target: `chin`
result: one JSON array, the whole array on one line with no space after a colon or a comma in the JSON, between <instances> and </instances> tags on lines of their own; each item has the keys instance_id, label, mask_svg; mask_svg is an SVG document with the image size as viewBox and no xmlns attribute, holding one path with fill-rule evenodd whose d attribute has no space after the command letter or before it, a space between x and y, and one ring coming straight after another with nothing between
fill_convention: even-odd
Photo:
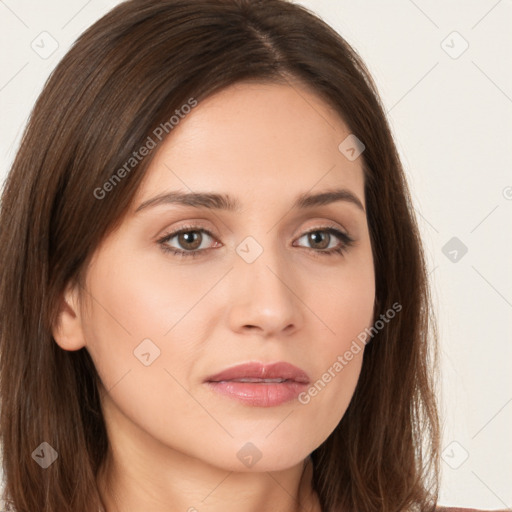
<instances>
[{"instance_id":1,"label":"chin","mask_svg":"<svg viewBox=\"0 0 512 512\"><path fill-rule=\"evenodd\" d=\"M230 467L230 471L245 472L266 472L283 471L302 463L308 456L314 448L304 444L304 438L295 444L289 437L287 439L277 436L274 440L266 439L263 435L261 440L255 439L241 443L236 443L235 450L235 458L229 457L224 458L226 462Z\"/></svg>"}]
</instances>

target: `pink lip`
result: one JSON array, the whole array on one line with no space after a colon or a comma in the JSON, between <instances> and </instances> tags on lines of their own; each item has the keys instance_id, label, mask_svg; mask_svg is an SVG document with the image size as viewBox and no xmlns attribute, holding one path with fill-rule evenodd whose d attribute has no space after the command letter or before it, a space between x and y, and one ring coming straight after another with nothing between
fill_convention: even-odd
<instances>
[{"instance_id":1,"label":"pink lip","mask_svg":"<svg viewBox=\"0 0 512 512\"><path fill-rule=\"evenodd\" d=\"M249 405L267 407L279 405L295 398L306 389L309 382L309 377L304 371L286 362L282 362L265 365L257 361L233 367L205 379L205 383L212 389L219 393L241 401ZM262 382L240 382L239 379L260 379ZM264 382L263 379L283 379L283 382Z\"/></svg>"},{"instance_id":2,"label":"pink lip","mask_svg":"<svg viewBox=\"0 0 512 512\"><path fill-rule=\"evenodd\" d=\"M234 380L245 378L250 378L269 379L280 378L301 383L309 383L309 376L302 370L295 366L285 362L281 362L270 364L265 364L258 362L252 362L244 364L238 365L227 369L219 373L206 378L205 381L216 382Z\"/></svg>"}]
</instances>

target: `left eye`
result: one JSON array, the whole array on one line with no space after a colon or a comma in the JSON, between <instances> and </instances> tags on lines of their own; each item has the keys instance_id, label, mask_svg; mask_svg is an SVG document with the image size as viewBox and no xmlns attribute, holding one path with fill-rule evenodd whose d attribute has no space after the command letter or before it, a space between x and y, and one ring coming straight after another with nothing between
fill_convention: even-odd
<instances>
[{"instance_id":1,"label":"left eye","mask_svg":"<svg viewBox=\"0 0 512 512\"><path fill-rule=\"evenodd\" d=\"M200 233L204 233L209 237L214 238L212 234L208 230L201 228L184 228L180 230L165 236L165 237L158 242L161 243L164 250L172 252L176 254L182 254L183 256L196 255L202 241L203 235L199 235ZM173 248L167 244L176 236L179 244L187 250L185 251ZM204 247L202 251L206 250Z\"/></svg>"},{"instance_id":2,"label":"left eye","mask_svg":"<svg viewBox=\"0 0 512 512\"><path fill-rule=\"evenodd\" d=\"M199 248L202 244L204 234L211 238L215 239L212 233L201 227L192 226L186 227L166 235L161 239L158 242L164 252L171 253L180 257L186 257L190 256L195 257L203 253L207 252L212 248ZM325 255L330 255L335 253L342 254L353 244L354 240L348 235L333 227L326 227L310 230L297 239L299 240L307 236L308 243L319 244L320 248L306 248L318 254ZM186 250L180 249L169 245L169 242L176 237L179 245ZM333 240L333 235L340 240L339 245L329 247L329 242Z\"/></svg>"}]
</instances>

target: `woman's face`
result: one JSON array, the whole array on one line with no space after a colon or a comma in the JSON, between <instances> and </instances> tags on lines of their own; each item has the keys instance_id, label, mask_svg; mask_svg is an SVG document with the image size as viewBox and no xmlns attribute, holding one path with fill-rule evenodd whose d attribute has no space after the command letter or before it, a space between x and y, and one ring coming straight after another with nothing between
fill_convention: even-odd
<instances>
[{"instance_id":1,"label":"woman's face","mask_svg":"<svg viewBox=\"0 0 512 512\"><path fill-rule=\"evenodd\" d=\"M133 449L163 460L176 452L231 471L267 471L287 468L303 460L330 435L347 409L360 373L363 351L356 337L372 324L375 293L372 253L366 217L362 160L347 150L349 131L340 118L315 95L300 87L243 83L227 88L195 106L153 151L157 152L130 210L117 231L107 237L95 253L86 276L86 306L80 312L83 342L93 359L107 393L102 398L109 435ZM284 361L304 371L309 384L268 382L208 384L207 378L224 370L250 361L265 365ZM230 195L239 209L225 210L219 201L210 200L208 206L171 202L166 193ZM304 194L313 195L344 188L346 199L293 205ZM344 234L354 241L346 247ZM325 252L342 247L342 253ZM186 234L171 235L186 228Z\"/></svg>"}]
</instances>

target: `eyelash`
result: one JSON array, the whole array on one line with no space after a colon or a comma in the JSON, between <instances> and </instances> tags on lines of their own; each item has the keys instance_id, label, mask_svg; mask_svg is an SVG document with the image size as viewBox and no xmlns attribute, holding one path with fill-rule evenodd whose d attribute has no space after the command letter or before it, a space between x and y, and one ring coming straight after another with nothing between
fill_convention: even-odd
<instances>
[{"instance_id":1,"label":"eyelash","mask_svg":"<svg viewBox=\"0 0 512 512\"><path fill-rule=\"evenodd\" d=\"M166 253L170 253L179 257L190 257L194 258L202 254L211 250L213 248L190 251L179 250L168 246L167 243L174 237L184 233L195 232L202 232L215 239L216 238L210 231L199 226L183 226L182 228L166 235L157 241L160 245L162 250ZM315 253L315 256L330 256L337 254L344 256L345 251L353 245L354 241L350 236L331 226L316 228L303 233L300 238L311 233L318 232L325 232L338 237L341 241L341 246L325 250L306 248Z\"/></svg>"}]
</instances>

